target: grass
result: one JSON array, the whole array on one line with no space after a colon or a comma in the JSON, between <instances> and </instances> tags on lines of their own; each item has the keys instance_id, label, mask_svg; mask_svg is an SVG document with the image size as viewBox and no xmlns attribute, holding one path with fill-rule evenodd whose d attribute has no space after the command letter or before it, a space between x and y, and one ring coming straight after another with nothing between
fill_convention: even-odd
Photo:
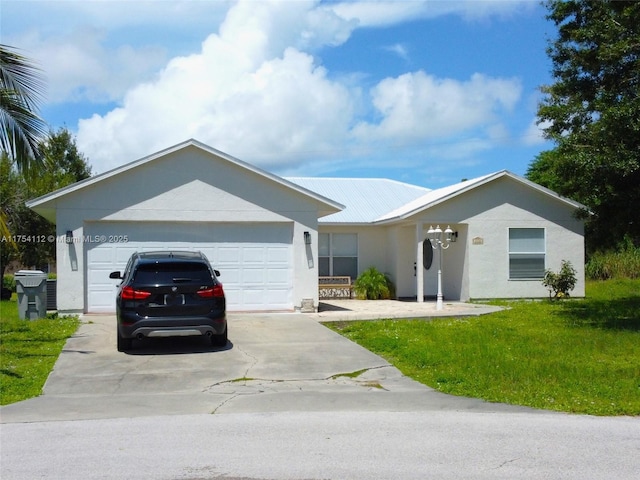
<instances>
[{"instance_id":1,"label":"grass","mask_svg":"<svg viewBox=\"0 0 640 480\"><path fill-rule=\"evenodd\" d=\"M55 314L50 315L46 318L35 320L19 320L17 301L13 299L0 302L0 405L5 405L40 395L45 382L63 348L66 341L78 328L79 322L78 317L59 317Z\"/></svg>"},{"instance_id":2,"label":"grass","mask_svg":"<svg viewBox=\"0 0 640 480\"><path fill-rule=\"evenodd\" d=\"M595 415L640 415L640 280L610 280L587 283L587 299L498 302L509 309L487 316L468 318L444 318L431 321L415 320L390 320L328 324L340 333L385 358L408 376L445 393L544 409Z\"/></svg>"}]
</instances>

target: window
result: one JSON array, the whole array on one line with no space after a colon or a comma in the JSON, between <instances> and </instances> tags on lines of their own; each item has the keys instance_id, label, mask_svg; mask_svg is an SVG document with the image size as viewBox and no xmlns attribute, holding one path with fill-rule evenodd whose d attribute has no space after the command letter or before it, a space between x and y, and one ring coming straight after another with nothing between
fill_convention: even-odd
<instances>
[{"instance_id":1,"label":"window","mask_svg":"<svg viewBox=\"0 0 640 480\"><path fill-rule=\"evenodd\" d=\"M513 280L526 279L543 279L545 271L545 232L543 228L509 228L509 278Z\"/></svg>"},{"instance_id":2,"label":"window","mask_svg":"<svg viewBox=\"0 0 640 480\"><path fill-rule=\"evenodd\" d=\"M358 241L357 234L320 233L318 238L319 272L319 276L350 276L354 281L357 277L357 251Z\"/></svg>"}]
</instances>

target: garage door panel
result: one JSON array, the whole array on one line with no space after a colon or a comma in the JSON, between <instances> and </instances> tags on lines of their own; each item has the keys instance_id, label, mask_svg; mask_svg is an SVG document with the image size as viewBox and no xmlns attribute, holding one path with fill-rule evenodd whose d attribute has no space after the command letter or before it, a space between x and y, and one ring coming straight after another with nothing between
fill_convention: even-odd
<instances>
[{"instance_id":1,"label":"garage door panel","mask_svg":"<svg viewBox=\"0 0 640 480\"><path fill-rule=\"evenodd\" d=\"M280 263L284 265L288 265L289 261L290 253L289 249L285 247L267 247L267 258L270 264Z\"/></svg>"},{"instance_id":2,"label":"garage door panel","mask_svg":"<svg viewBox=\"0 0 640 480\"><path fill-rule=\"evenodd\" d=\"M241 247L232 247L220 246L216 249L214 249L213 258L209 259L211 262L221 266L224 265L231 264L235 265L241 262Z\"/></svg>"},{"instance_id":3,"label":"garage door panel","mask_svg":"<svg viewBox=\"0 0 640 480\"><path fill-rule=\"evenodd\" d=\"M115 255L114 256L115 251L111 248L106 248L104 249L94 249L90 251L90 260L92 264L97 266L102 264L109 266L113 264Z\"/></svg>"},{"instance_id":4,"label":"garage door panel","mask_svg":"<svg viewBox=\"0 0 640 480\"><path fill-rule=\"evenodd\" d=\"M219 265L213 264L214 268L220 272L220 280L226 288L227 285L241 284L241 270L238 268L225 268Z\"/></svg>"},{"instance_id":5,"label":"garage door panel","mask_svg":"<svg viewBox=\"0 0 640 480\"><path fill-rule=\"evenodd\" d=\"M284 268L276 268L267 270L267 281L269 285L276 285L281 286L289 284L289 279L290 273L288 269Z\"/></svg>"},{"instance_id":6,"label":"garage door panel","mask_svg":"<svg viewBox=\"0 0 640 480\"><path fill-rule=\"evenodd\" d=\"M86 251L87 312L113 312L115 308L115 295L119 281L108 278L110 271L123 271L132 253L142 251L181 249L202 251L221 274L220 279L224 287L229 311L274 310L292 309L292 228L290 224L270 225L194 224L187 226L164 225L156 223L95 222L85 225L85 235L115 237L126 235L129 241L125 243L88 244ZM188 238L184 234L185 230L189 232Z\"/></svg>"},{"instance_id":7,"label":"garage door panel","mask_svg":"<svg viewBox=\"0 0 640 480\"><path fill-rule=\"evenodd\" d=\"M115 250L116 262L119 264L123 264L126 266L127 262L131 256L136 251L135 247L125 247L116 245Z\"/></svg>"},{"instance_id":8,"label":"garage door panel","mask_svg":"<svg viewBox=\"0 0 640 480\"><path fill-rule=\"evenodd\" d=\"M242 310L242 290L238 288L224 286L227 308L228 311L234 311Z\"/></svg>"},{"instance_id":9,"label":"garage door panel","mask_svg":"<svg viewBox=\"0 0 640 480\"><path fill-rule=\"evenodd\" d=\"M254 286L263 286L266 280L265 268L261 267L253 267L247 266L242 269L242 284L248 287Z\"/></svg>"},{"instance_id":10,"label":"garage door panel","mask_svg":"<svg viewBox=\"0 0 640 480\"><path fill-rule=\"evenodd\" d=\"M243 256L242 260L247 264L251 264L252 263L260 265L264 263L265 255L265 247L258 247L248 246L243 249Z\"/></svg>"}]
</instances>

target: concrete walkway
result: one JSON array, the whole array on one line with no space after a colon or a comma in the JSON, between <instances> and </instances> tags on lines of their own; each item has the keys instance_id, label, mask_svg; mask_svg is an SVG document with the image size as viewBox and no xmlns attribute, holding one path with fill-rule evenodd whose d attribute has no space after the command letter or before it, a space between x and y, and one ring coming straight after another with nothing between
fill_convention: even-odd
<instances>
[{"instance_id":1,"label":"concrete walkway","mask_svg":"<svg viewBox=\"0 0 640 480\"><path fill-rule=\"evenodd\" d=\"M453 317L463 317L484 315L502 310L502 308L496 306L458 302L444 302L442 311L436 310L436 301L427 301L423 303L412 301L384 300L367 300L347 299L345 300L324 300L320 302L318 312L314 314L304 314L321 322L357 320L418 318Z\"/></svg>"}]
</instances>

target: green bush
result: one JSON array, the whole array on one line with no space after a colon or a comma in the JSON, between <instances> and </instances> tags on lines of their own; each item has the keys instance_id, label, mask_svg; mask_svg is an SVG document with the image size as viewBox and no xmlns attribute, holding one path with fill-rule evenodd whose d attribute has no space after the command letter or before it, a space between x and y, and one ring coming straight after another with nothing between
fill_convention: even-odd
<instances>
[{"instance_id":1,"label":"green bush","mask_svg":"<svg viewBox=\"0 0 640 480\"><path fill-rule=\"evenodd\" d=\"M395 294L395 287L387 275L380 272L374 267L370 267L357 278L354 284L354 289L358 298L371 300L392 298Z\"/></svg>"},{"instance_id":2,"label":"green bush","mask_svg":"<svg viewBox=\"0 0 640 480\"><path fill-rule=\"evenodd\" d=\"M8 274L3 276L2 287L10 290L13 292L17 291L16 290L16 286L14 276L10 274Z\"/></svg>"},{"instance_id":3,"label":"green bush","mask_svg":"<svg viewBox=\"0 0 640 480\"><path fill-rule=\"evenodd\" d=\"M631 239L626 237L616 250L605 252L599 251L591 255L588 261L585 265L585 274L588 279L597 280L604 280L618 278L622 278L635 279L640 278L640 247L636 247Z\"/></svg>"},{"instance_id":4,"label":"green bush","mask_svg":"<svg viewBox=\"0 0 640 480\"><path fill-rule=\"evenodd\" d=\"M549 290L551 299L553 292L553 298L559 298L568 297L570 291L574 288L577 281L576 272L572 265L569 261L563 260L562 259L560 272L556 273L550 270L546 270L542 284Z\"/></svg>"}]
</instances>

